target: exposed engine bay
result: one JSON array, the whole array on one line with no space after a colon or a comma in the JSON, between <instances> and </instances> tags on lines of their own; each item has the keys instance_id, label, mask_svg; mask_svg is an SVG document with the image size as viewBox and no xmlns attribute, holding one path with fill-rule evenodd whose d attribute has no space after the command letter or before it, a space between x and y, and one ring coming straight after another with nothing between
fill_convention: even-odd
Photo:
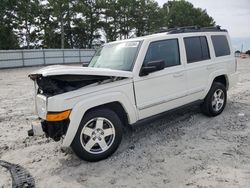
<instances>
[{"instance_id":1,"label":"exposed engine bay","mask_svg":"<svg viewBox=\"0 0 250 188\"><path fill-rule=\"evenodd\" d=\"M80 88L88 86L89 87L111 82L119 80L126 78L132 78L133 76L132 72L116 70L101 68L86 67L70 66L55 65L46 67L45 67L34 72L29 75L29 76L35 83L37 94L41 94L48 97L79 89Z\"/></svg>"},{"instance_id":2,"label":"exposed engine bay","mask_svg":"<svg viewBox=\"0 0 250 188\"><path fill-rule=\"evenodd\" d=\"M123 79L123 78L107 76L85 75L56 75L44 77L41 75L29 75L32 80L36 81L37 87L38 85L37 92L38 94L42 94L46 96L52 96L60 94L78 89L92 84L101 84L118 80Z\"/></svg>"}]
</instances>

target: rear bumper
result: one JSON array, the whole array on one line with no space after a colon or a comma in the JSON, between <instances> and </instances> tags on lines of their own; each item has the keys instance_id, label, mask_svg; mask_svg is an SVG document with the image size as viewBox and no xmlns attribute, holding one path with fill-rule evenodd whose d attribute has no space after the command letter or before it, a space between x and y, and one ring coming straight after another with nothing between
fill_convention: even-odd
<instances>
[{"instance_id":1,"label":"rear bumper","mask_svg":"<svg viewBox=\"0 0 250 188\"><path fill-rule=\"evenodd\" d=\"M236 85L238 81L239 77L239 73L237 72L234 73L229 76L229 85L228 89L230 89Z\"/></svg>"}]
</instances>

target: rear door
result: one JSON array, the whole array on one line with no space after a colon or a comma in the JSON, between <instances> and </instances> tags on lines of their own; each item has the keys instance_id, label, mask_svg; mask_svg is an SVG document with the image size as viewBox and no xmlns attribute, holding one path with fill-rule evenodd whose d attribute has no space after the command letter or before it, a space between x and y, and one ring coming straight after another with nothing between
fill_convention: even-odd
<instances>
[{"instance_id":1,"label":"rear door","mask_svg":"<svg viewBox=\"0 0 250 188\"><path fill-rule=\"evenodd\" d=\"M203 36L195 36L185 37L183 38L185 47L186 57L186 65L188 84L188 92L187 94L191 96L193 101L197 100L202 98L206 87L211 69L215 69L211 63L210 50L209 50L207 37L205 35Z\"/></svg>"}]
</instances>

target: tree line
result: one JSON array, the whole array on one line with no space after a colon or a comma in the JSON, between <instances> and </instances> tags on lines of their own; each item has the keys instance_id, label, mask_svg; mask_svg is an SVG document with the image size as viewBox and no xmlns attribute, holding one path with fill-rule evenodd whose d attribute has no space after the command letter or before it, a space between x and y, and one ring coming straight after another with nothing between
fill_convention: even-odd
<instances>
[{"instance_id":1,"label":"tree line","mask_svg":"<svg viewBox=\"0 0 250 188\"><path fill-rule=\"evenodd\" d=\"M213 18L208 15L206 11L199 8L195 8L192 4L184 0L176 1L168 1L161 8L155 0L20 0L0 0L0 49L41 48L92 48L93 46L100 45L105 42L145 35L159 31L162 28L166 28L195 25L202 26L211 26L215 25Z\"/></svg>"}]
</instances>

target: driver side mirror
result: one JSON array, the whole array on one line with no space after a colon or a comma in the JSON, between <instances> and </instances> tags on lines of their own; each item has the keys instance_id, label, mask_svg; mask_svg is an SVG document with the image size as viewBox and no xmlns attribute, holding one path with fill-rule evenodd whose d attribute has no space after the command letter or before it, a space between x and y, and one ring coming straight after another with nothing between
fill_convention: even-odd
<instances>
[{"instance_id":1,"label":"driver side mirror","mask_svg":"<svg viewBox=\"0 0 250 188\"><path fill-rule=\"evenodd\" d=\"M163 60L158 60L156 61L152 61L147 63L147 65L143 66L140 72L139 76L145 76L149 74L150 73L155 72L161 70L165 68L165 61Z\"/></svg>"}]
</instances>

